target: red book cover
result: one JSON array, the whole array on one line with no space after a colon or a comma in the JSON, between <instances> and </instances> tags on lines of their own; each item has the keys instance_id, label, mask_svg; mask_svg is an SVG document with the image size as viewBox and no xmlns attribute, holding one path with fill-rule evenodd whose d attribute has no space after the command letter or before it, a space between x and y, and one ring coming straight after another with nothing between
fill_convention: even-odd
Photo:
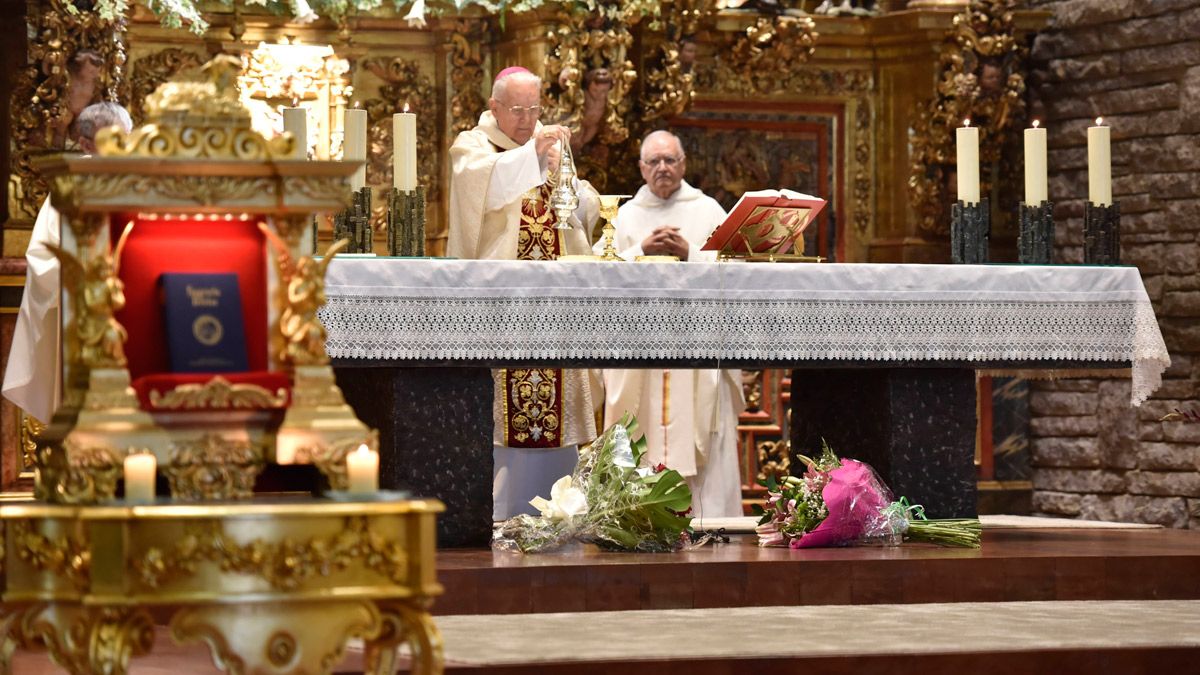
<instances>
[{"instance_id":1,"label":"red book cover","mask_svg":"<svg viewBox=\"0 0 1200 675\"><path fill-rule=\"evenodd\" d=\"M827 200L787 190L764 190L745 193L730 211L725 220L710 236L702 249L752 255L785 254L791 251L796 241L825 205Z\"/></svg>"}]
</instances>

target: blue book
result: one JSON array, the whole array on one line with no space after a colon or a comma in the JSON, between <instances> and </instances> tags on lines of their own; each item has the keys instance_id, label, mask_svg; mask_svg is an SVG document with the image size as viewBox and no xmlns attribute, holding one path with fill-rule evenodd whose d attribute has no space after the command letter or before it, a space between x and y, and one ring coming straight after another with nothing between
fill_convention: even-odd
<instances>
[{"instance_id":1,"label":"blue book","mask_svg":"<svg viewBox=\"0 0 1200 675\"><path fill-rule=\"evenodd\" d=\"M178 373L211 372L243 372L248 370L248 356L237 275L232 273L162 273L159 278L171 371Z\"/></svg>"}]
</instances>

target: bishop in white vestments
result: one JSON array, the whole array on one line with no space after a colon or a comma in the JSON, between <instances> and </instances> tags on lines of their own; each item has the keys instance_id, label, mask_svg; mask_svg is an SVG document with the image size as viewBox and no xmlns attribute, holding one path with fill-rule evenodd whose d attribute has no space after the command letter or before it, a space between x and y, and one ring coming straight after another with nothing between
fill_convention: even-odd
<instances>
[{"instance_id":1,"label":"bishop in white vestments","mask_svg":"<svg viewBox=\"0 0 1200 675\"><path fill-rule=\"evenodd\" d=\"M693 515L702 518L742 516L737 419L745 404L738 370L685 370L639 369L604 371L606 424L617 420L627 411L635 413L649 448L645 460L652 466L661 463L680 472L693 490ZM642 143L639 163L644 182L633 199L622 206L615 221L615 245L623 258L631 261L639 255L673 255L684 261L715 261L715 253L699 250L726 215L717 202L683 180L686 164L680 140L666 130L649 133Z\"/></svg>"},{"instance_id":2,"label":"bishop in white vestments","mask_svg":"<svg viewBox=\"0 0 1200 675\"><path fill-rule=\"evenodd\" d=\"M61 401L60 334L60 266L48 245L59 246L61 217L46 198L39 211L26 253L27 268L26 281L2 386L3 396L42 423L48 424ZM132 122L127 110L114 103L106 102L90 105L81 112L75 122L75 133L81 150L88 154L95 153L94 136L99 129L117 124L127 133L132 129Z\"/></svg>"},{"instance_id":3,"label":"bishop in white vestments","mask_svg":"<svg viewBox=\"0 0 1200 675\"><path fill-rule=\"evenodd\" d=\"M560 143L569 143L569 129L539 123L541 79L524 68L507 68L496 77L489 106L474 129L459 134L449 151L452 169L447 256L466 259L552 261L560 255L590 253L588 232L600 213L596 191L584 180L575 184L580 203L568 230L557 230L549 201L558 162ZM588 371L550 368L512 368L495 371L493 516L497 521L521 513L537 513L528 503L534 496L547 496L554 481L574 470L578 445L596 438L595 412L599 404L599 391L594 398ZM536 335L538 326L528 326L530 334Z\"/></svg>"}]
</instances>

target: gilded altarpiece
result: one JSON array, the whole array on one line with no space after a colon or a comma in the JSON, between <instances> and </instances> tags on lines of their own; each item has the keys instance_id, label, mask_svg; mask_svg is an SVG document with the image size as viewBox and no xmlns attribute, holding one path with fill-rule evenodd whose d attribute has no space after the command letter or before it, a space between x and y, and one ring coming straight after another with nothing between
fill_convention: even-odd
<instances>
[{"instance_id":1,"label":"gilded altarpiece","mask_svg":"<svg viewBox=\"0 0 1200 675\"><path fill-rule=\"evenodd\" d=\"M1014 10L1006 0L929 4L907 10L892 2L873 16L784 16L718 9L712 2L678 0L663 3L657 15L601 21L547 2L533 11L507 13L503 22L472 7L461 16L429 12L427 28L410 27L398 13L383 9L298 26L255 7L212 7L210 28L203 37L165 28L140 4L131 11L121 53L109 62L130 74L122 91L137 94L217 53L245 55L261 42L327 45L349 64L350 104L368 109L368 184L375 189L377 250L384 251L380 207L391 179L391 115L407 104L419 117L419 176L428 196L427 250L434 256L444 251L449 170L444 153L457 133L472 126L486 103L492 77L503 67L519 64L550 72L546 122L591 118L603 120L579 162L581 177L597 181L606 191L630 194L638 187L637 143L648 130L670 127L684 137L689 163L688 180L728 205L744 190L785 187L818 194L831 202L805 240L806 250L843 262L942 262L948 259L947 235L927 221L920 157L945 157L947 134L922 132L926 112L939 102L939 84L956 50L975 49L963 62L981 64L1003 57L1005 92L1021 68L999 52L992 33L1007 35L1006 50L1021 47L1013 40L1045 25L1047 13ZM763 465L779 460L758 452L787 425L780 417L783 373L748 375L747 391L756 402L742 422L758 430L743 436L747 487ZM954 22L966 6L988 20ZM603 109L587 109L589 86L595 94Z\"/></svg>"}]
</instances>

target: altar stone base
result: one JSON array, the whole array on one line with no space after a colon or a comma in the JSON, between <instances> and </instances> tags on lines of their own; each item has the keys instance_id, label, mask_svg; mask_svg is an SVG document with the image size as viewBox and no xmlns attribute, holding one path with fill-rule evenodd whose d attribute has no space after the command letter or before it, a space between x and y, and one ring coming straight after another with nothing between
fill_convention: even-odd
<instances>
[{"instance_id":1,"label":"altar stone base","mask_svg":"<svg viewBox=\"0 0 1200 675\"><path fill-rule=\"evenodd\" d=\"M974 370L959 369L896 368L892 369L798 369L792 374L792 442L794 452L811 456L819 454L822 437L840 457L857 459L872 465L897 496L906 496L911 503L923 504L930 519L977 516L976 472L973 460L976 440L976 390Z\"/></svg>"},{"instance_id":2,"label":"altar stone base","mask_svg":"<svg viewBox=\"0 0 1200 675\"><path fill-rule=\"evenodd\" d=\"M414 496L440 499L447 507L437 522L438 548L488 546L491 536L493 452L492 439L492 406L493 384L490 369L449 367L400 368L375 365L360 367L342 365L335 367L336 380L347 401L366 424L379 430L380 470L380 489L410 490Z\"/></svg>"}]
</instances>

